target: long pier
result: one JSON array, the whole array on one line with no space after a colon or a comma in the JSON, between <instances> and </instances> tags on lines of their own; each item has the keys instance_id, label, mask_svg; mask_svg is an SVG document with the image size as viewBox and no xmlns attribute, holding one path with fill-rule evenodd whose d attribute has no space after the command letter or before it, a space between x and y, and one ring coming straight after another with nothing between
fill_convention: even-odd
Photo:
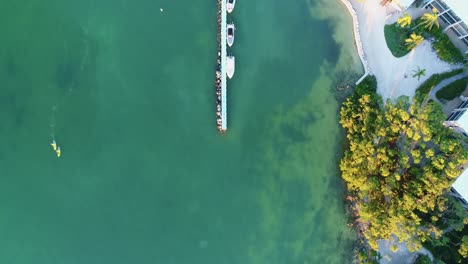
<instances>
[{"instance_id":1,"label":"long pier","mask_svg":"<svg viewBox=\"0 0 468 264\"><path fill-rule=\"evenodd\" d=\"M227 51L227 0L218 0L218 54L216 76L216 93L217 97L216 104L217 127L219 132L224 133L227 131L227 77L226 71Z\"/></svg>"},{"instance_id":2,"label":"long pier","mask_svg":"<svg viewBox=\"0 0 468 264\"><path fill-rule=\"evenodd\" d=\"M227 130L227 87L226 70L227 48L227 28L226 30L227 22L227 12L226 8L227 2L226 0L221 0L222 4L221 7L221 40L220 38L221 44L221 98L221 108L222 128L223 132Z\"/></svg>"}]
</instances>

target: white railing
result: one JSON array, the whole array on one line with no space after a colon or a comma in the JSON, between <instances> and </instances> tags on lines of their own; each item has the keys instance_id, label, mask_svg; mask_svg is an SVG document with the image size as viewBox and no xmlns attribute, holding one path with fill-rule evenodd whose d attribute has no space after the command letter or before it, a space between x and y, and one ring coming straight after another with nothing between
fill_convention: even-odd
<instances>
[{"instance_id":1,"label":"white railing","mask_svg":"<svg viewBox=\"0 0 468 264\"><path fill-rule=\"evenodd\" d=\"M341 0L341 1L347 8L347 9L352 17L353 23L353 29L355 42L360 59L362 64L364 68L364 75L355 83L358 84L370 74L370 68L368 64L361 40L360 34L359 23L357 16L357 14L352 5L348 0Z\"/></svg>"}]
</instances>

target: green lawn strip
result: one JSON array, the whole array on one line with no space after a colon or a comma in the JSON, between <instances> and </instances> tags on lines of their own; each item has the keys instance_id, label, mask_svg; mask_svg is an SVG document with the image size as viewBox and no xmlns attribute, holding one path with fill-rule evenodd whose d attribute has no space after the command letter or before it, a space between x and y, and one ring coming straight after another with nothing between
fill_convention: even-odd
<instances>
[{"instance_id":1,"label":"green lawn strip","mask_svg":"<svg viewBox=\"0 0 468 264\"><path fill-rule=\"evenodd\" d=\"M463 72L463 69L459 69L455 70L438 74L434 74L417 88L415 98L420 103L425 100L427 96L431 89L443 80L459 74Z\"/></svg>"},{"instance_id":2,"label":"green lawn strip","mask_svg":"<svg viewBox=\"0 0 468 264\"><path fill-rule=\"evenodd\" d=\"M457 97L458 96L466 89L468 82L467 78L462 78L451 83L444 87L436 93L436 97L439 99L451 100Z\"/></svg>"}]
</instances>

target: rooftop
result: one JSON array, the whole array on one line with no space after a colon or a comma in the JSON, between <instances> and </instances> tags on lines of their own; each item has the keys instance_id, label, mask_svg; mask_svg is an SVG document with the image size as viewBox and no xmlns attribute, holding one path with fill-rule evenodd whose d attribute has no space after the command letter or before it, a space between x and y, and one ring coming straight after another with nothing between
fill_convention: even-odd
<instances>
[{"instance_id":1,"label":"rooftop","mask_svg":"<svg viewBox=\"0 0 468 264\"><path fill-rule=\"evenodd\" d=\"M464 129L467 133L468 131L468 115L466 111L459 117L458 121L457 119L456 121L460 127Z\"/></svg>"}]
</instances>

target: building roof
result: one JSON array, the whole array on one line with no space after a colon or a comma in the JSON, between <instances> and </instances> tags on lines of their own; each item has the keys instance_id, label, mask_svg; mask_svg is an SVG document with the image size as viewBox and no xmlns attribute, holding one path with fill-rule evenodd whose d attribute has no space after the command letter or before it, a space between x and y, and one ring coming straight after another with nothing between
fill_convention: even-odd
<instances>
[{"instance_id":1,"label":"building roof","mask_svg":"<svg viewBox=\"0 0 468 264\"><path fill-rule=\"evenodd\" d=\"M468 111L466 111L458 118L459 119L455 121L460 127L464 129L467 134L468 132Z\"/></svg>"},{"instance_id":2,"label":"building roof","mask_svg":"<svg viewBox=\"0 0 468 264\"><path fill-rule=\"evenodd\" d=\"M468 4L467 0L444 0L445 3L452 9L455 14L467 24L468 24Z\"/></svg>"},{"instance_id":3,"label":"building roof","mask_svg":"<svg viewBox=\"0 0 468 264\"><path fill-rule=\"evenodd\" d=\"M452 186L467 202L468 200L468 169L465 169L461 175L460 175Z\"/></svg>"}]
</instances>

